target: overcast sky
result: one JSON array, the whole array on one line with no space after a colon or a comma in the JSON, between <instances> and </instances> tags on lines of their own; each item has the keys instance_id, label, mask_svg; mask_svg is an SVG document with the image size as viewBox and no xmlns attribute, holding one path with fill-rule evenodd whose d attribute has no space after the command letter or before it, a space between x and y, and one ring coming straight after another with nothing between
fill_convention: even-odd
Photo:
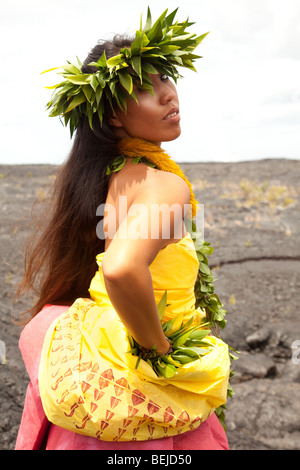
<instances>
[{"instance_id":1,"label":"overcast sky","mask_svg":"<svg viewBox=\"0 0 300 470\"><path fill-rule=\"evenodd\" d=\"M196 51L204 57L196 62L198 73L180 69L185 78L178 83L182 122L182 135L178 140L162 145L179 162L202 161L238 161L278 157L300 159L300 0L130 0L25 0L0 0L1 12L0 22L1 66L0 80L1 90L1 116L0 163L61 163L66 157L71 146L68 128L63 127L58 118L49 118L44 107L52 93L43 87L58 83L59 77L56 73L40 75L46 69L75 61L77 55L82 61L99 39L107 39L115 33L132 32L139 27L140 15L143 10L145 20L148 3L154 19L167 7L171 11L179 7L176 18L181 21L187 18L197 23L191 29L198 34L211 31Z\"/></svg>"}]
</instances>

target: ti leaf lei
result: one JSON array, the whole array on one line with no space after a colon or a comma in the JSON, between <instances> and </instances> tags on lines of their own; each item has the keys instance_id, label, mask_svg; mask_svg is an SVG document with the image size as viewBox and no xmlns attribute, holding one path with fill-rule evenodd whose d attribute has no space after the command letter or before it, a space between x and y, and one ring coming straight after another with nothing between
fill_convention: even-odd
<instances>
[{"instance_id":1,"label":"ti leaf lei","mask_svg":"<svg viewBox=\"0 0 300 470\"><path fill-rule=\"evenodd\" d=\"M209 242L203 240L200 233L196 229L195 224L192 224L192 231L190 234L193 240L199 264L199 268L197 277L194 288L196 301L195 306L196 310L199 307L206 312L206 316L203 320L206 324L208 323L211 331L215 336L220 337L220 329L224 329L227 321L224 318L227 312L223 307L223 305L215 291L214 286L214 279L211 271L209 267L208 256L212 254L214 249ZM215 412L224 428L226 431L225 419L226 403L217 408ZM230 361L238 359L232 352L239 353L228 344ZM230 382L228 382L227 393L227 397L232 399L234 392ZM229 379L234 375L234 371L230 370Z\"/></svg>"},{"instance_id":2,"label":"ti leaf lei","mask_svg":"<svg viewBox=\"0 0 300 470\"><path fill-rule=\"evenodd\" d=\"M198 36L186 30L193 24L187 20L183 22L173 22L178 9L167 15L167 8L153 24L150 9L148 6L146 23L143 28L141 16L140 26L130 47L122 48L118 55L106 59L105 50L97 62L92 62L88 65L96 67L96 71L92 73L81 73L82 64L78 57L76 66L69 62L65 65L47 70L44 73L54 70L63 69L59 73L65 80L47 89L54 89L52 98L47 104L47 109L50 110L49 117L59 116L63 117L65 127L69 124L71 136L77 128L82 115L86 115L92 128L94 115L97 114L102 124L104 109L104 102L108 102L113 110L116 105L126 112L126 102L129 96L137 101L134 91L134 84L152 93L154 89L149 75L161 73L173 78L175 82L182 77L178 72L177 67L184 67L196 71L193 64L196 59L202 57L192 53L208 33Z\"/></svg>"},{"instance_id":3,"label":"ti leaf lei","mask_svg":"<svg viewBox=\"0 0 300 470\"><path fill-rule=\"evenodd\" d=\"M111 175L112 173L120 171L124 166L126 163L127 159L126 155L120 155L115 158L111 164L107 166L106 173L107 176ZM157 168L155 164L147 160L146 157L142 156L138 156L131 159L132 163L136 164L141 163L143 163L153 168Z\"/></svg>"}]
</instances>

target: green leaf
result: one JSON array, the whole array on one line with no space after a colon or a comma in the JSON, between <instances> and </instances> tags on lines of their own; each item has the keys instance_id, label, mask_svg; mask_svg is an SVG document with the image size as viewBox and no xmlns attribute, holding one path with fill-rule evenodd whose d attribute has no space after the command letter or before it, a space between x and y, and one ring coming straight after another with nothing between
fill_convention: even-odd
<instances>
[{"instance_id":1,"label":"green leaf","mask_svg":"<svg viewBox=\"0 0 300 470\"><path fill-rule=\"evenodd\" d=\"M193 317L191 317L180 329L172 333L168 334L168 338L172 340L173 341L180 335L189 330L190 331L191 331L190 326L193 322ZM172 320L174 325L175 319L172 319L168 321L171 322ZM194 328L196 327L192 327L192 331ZM179 316L175 317L178 318L178 317Z\"/></svg>"},{"instance_id":2,"label":"green leaf","mask_svg":"<svg viewBox=\"0 0 300 470\"><path fill-rule=\"evenodd\" d=\"M112 164L107 166L106 173L106 175L110 175L111 173L120 171L124 166L126 163L126 158L124 155L120 155L115 159L114 160Z\"/></svg>"},{"instance_id":3,"label":"green leaf","mask_svg":"<svg viewBox=\"0 0 300 470\"><path fill-rule=\"evenodd\" d=\"M131 58L130 62L132 66L133 69L139 77L142 84L142 75L141 60L141 56L139 55Z\"/></svg>"},{"instance_id":4,"label":"green leaf","mask_svg":"<svg viewBox=\"0 0 300 470\"><path fill-rule=\"evenodd\" d=\"M62 69L69 73L73 75L76 75L81 74L81 70L79 68L72 64L68 64L64 66L63 65Z\"/></svg>"},{"instance_id":5,"label":"green leaf","mask_svg":"<svg viewBox=\"0 0 300 470\"><path fill-rule=\"evenodd\" d=\"M177 336L175 340L172 343L174 349L183 345L188 338L190 334L191 330L195 329L193 328L190 330L188 330L181 334Z\"/></svg>"},{"instance_id":6,"label":"green leaf","mask_svg":"<svg viewBox=\"0 0 300 470\"><path fill-rule=\"evenodd\" d=\"M120 50L120 54L123 54L124 58L124 60L130 59L132 55L131 51L132 50L125 47L121 49Z\"/></svg>"},{"instance_id":7,"label":"green leaf","mask_svg":"<svg viewBox=\"0 0 300 470\"><path fill-rule=\"evenodd\" d=\"M200 291L203 293L209 292L209 287L205 284L207 283L203 282L200 278Z\"/></svg>"},{"instance_id":8,"label":"green leaf","mask_svg":"<svg viewBox=\"0 0 300 470\"><path fill-rule=\"evenodd\" d=\"M140 25L139 32L142 32L143 26L142 28L142 23L143 11L140 16Z\"/></svg>"},{"instance_id":9,"label":"green leaf","mask_svg":"<svg viewBox=\"0 0 300 470\"><path fill-rule=\"evenodd\" d=\"M132 348L128 351L126 352L129 353L130 353L134 355L137 355L138 351L138 348Z\"/></svg>"},{"instance_id":10,"label":"green leaf","mask_svg":"<svg viewBox=\"0 0 300 470\"><path fill-rule=\"evenodd\" d=\"M74 108L78 106L86 101L86 97L84 93L82 91L80 94L76 95L69 105L67 109L64 114L65 114L69 112L74 109Z\"/></svg>"},{"instance_id":11,"label":"green leaf","mask_svg":"<svg viewBox=\"0 0 300 470\"><path fill-rule=\"evenodd\" d=\"M59 66L61 67L55 67L50 69L44 70L46 71L41 72L41 75L45 73L49 73L48 72L60 69L62 69L63 66Z\"/></svg>"},{"instance_id":12,"label":"green leaf","mask_svg":"<svg viewBox=\"0 0 300 470\"><path fill-rule=\"evenodd\" d=\"M115 99L119 108L123 110L126 114L127 110L127 100L124 94L122 89L118 88L116 90ZM134 92L132 92L131 97L135 97Z\"/></svg>"},{"instance_id":13,"label":"green leaf","mask_svg":"<svg viewBox=\"0 0 300 470\"><path fill-rule=\"evenodd\" d=\"M132 78L130 74L126 72L119 72L119 76L121 85L125 88L128 93L131 94L133 90L133 83Z\"/></svg>"},{"instance_id":14,"label":"green leaf","mask_svg":"<svg viewBox=\"0 0 300 470\"><path fill-rule=\"evenodd\" d=\"M153 43L157 43L161 40L163 35L162 28L161 20L160 17L148 32L147 31L147 36L150 42L151 41Z\"/></svg>"},{"instance_id":15,"label":"green leaf","mask_svg":"<svg viewBox=\"0 0 300 470\"><path fill-rule=\"evenodd\" d=\"M158 72L156 68L149 62L143 60L142 63L142 68L143 72L147 72L149 74L158 74Z\"/></svg>"},{"instance_id":16,"label":"green leaf","mask_svg":"<svg viewBox=\"0 0 300 470\"><path fill-rule=\"evenodd\" d=\"M93 62L95 61L91 62L87 65L90 66L97 67L99 70L99 66L98 62Z\"/></svg>"},{"instance_id":17,"label":"green leaf","mask_svg":"<svg viewBox=\"0 0 300 470\"><path fill-rule=\"evenodd\" d=\"M207 275L211 275L211 271L210 269L205 263L201 262L200 263L199 268L201 273L203 273Z\"/></svg>"},{"instance_id":18,"label":"green leaf","mask_svg":"<svg viewBox=\"0 0 300 470\"><path fill-rule=\"evenodd\" d=\"M95 74L93 74L93 76L90 82L90 85L95 92L96 92L97 88L99 85L99 83Z\"/></svg>"},{"instance_id":19,"label":"green leaf","mask_svg":"<svg viewBox=\"0 0 300 470\"><path fill-rule=\"evenodd\" d=\"M99 107L101 99L103 92L103 88L100 87L102 86L99 86L96 91L96 98L97 108Z\"/></svg>"},{"instance_id":20,"label":"green leaf","mask_svg":"<svg viewBox=\"0 0 300 470\"><path fill-rule=\"evenodd\" d=\"M187 34L184 34L180 36L173 36L171 40L172 44L174 42L180 43L181 46L188 46L194 43L193 42L192 39L195 38L195 34L191 33Z\"/></svg>"},{"instance_id":21,"label":"green leaf","mask_svg":"<svg viewBox=\"0 0 300 470\"><path fill-rule=\"evenodd\" d=\"M93 110L92 108L88 108L87 114L89 122L90 128L93 129L92 121L93 119Z\"/></svg>"},{"instance_id":22,"label":"green leaf","mask_svg":"<svg viewBox=\"0 0 300 470\"><path fill-rule=\"evenodd\" d=\"M75 114L71 116L70 121L70 135L72 139L72 137L74 132L78 125L78 122L79 120Z\"/></svg>"},{"instance_id":23,"label":"green leaf","mask_svg":"<svg viewBox=\"0 0 300 470\"><path fill-rule=\"evenodd\" d=\"M199 346L206 347L211 347L211 344L204 341L190 340L188 339L185 344L186 347L201 347Z\"/></svg>"},{"instance_id":24,"label":"green leaf","mask_svg":"<svg viewBox=\"0 0 300 470\"><path fill-rule=\"evenodd\" d=\"M98 63L100 67L107 68L107 62L105 50L104 51L102 55L97 62Z\"/></svg>"},{"instance_id":25,"label":"green leaf","mask_svg":"<svg viewBox=\"0 0 300 470\"><path fill-rule=\"evenodd\" d=\"M167 45L165 46L161 46L160 48L160 52L165 55L171 54L179 49L179 46L173 45Z\"/></svg>"},{"instance_id":26,"label":"green leaf","mask_svg":"<svg viewBox=\"0 0 300 470\"><path fill-rule=\"evenodd\" d=\"M204 245L201 250L201 252L205 254L210 255L213 253L214 249L213 247L208 246Z\"/></svg>"},{"instance_id":27,"label":"green leaf","mask_svg":"<svg viewBox=\"0 0 300 470\"><path fill-rule=\"evenodd\" d=\"M163 332L167 335L167 334L171 329L172 331L172 328L174 324L175 320L175 318L173 318L164 323L162 325Z\"/></svg>"},{"instance_id":28,"label":"green leaf","mask_svg":"<svg viewBox=\"0 0 300 470\"><path fill-rule=\"evenodd\" d=\"M165 18L165 22L167 26L171 26L178 10L178 8L177 8Z\"/></svg>"},{"instance_id":29,"label":"green leaf","mask_svg":"<svg viewBox=\"0 0 300 470\"><path fill-rule=\"evenodd\" d=\"M135 369L136 371L137 369L141 359L141 355L140 354L136 362Z\"/></svg>"},{"instance_id":30,"label":"green leaf","mask_svg":"<svg viewBox=\"0 0 300 470\"><path fill-rule=\"evenodd\" d=\"M176 372L176 368L175 366L170 364L166 364L164 367L163 365L158 363L157 362L156 367L161 375L165 378L168 378L166 379L173 377Z\"/></svg>"},{"instance_id":31,"label":"green leaf","mask_svg":"<svg viewBox=\"0 0 300 470\"><path fill-rule=\"evenodd\" d=\"M91 101L91 99L93 92L93 88L89 85L84 85L82 89L86 97L89 102Z\"/></svg>"},{"instance_id":32,"label":"green leaf","mask_svg":"<svg viewBox=\"0 0 300 470\"><path fill-rule=\"evenodd\" d=\"M58 88L64 86L65 82L59 82L61 83L48 87L44 87L47 89L49 89L49 90Z\"/></svg>"},{"instance_id":33,"label":"green leaf","mask_svg":"<svg viewBox=\"0 0 300 470\"><path fill-rule=\"evenodd\" d=\"M123 54L119 54L119 55L114 56L108 59L107 61L107 65L110 67L112 67L120 64L125 61L124 60Z\"/></svg>"},{"instance_id":34,"label":"green leaf","mask_svg":"<svg viewBox=\"0 0 300 470\"><path fill-rule=\"evenodd\" d=\"M133 41L131 45L131 49L132 55L136 55L139 54L143 44L144 36L146 36L142 33ZM144 47L147 45L146 43Z\"/></svg>"},{"instance_id":35,"label":"green leaf","mask_svg":"<svg viewBox=\"0 0 300 470\"><path fill-rule=\"evenodd\" d=\"M100 101L97 111L98 116L101 124L102 126L103 119L104 109L104 105L103 101Z\"/></svg>"},{"instance_id":36,"label":"green leaf","mask_svg":"<svg viewBox=\"0 0 300 470\"><path fill-rule=\"evenodd\" d=\"M162 320L164 315L167 304L167 291L166 289L162 297L157 306L159 316L160 320Z\"/></svg>"},{"instance_id":37,"label":"green leaf","mask_svg":"<svg viewBox=\"0 0 300 470\"><path fill-rule=\"evenodd\" d=\"M135 346L135 342L133 338L129 333L128 335L128 340L131 348L134 348Z\"/></svg>"},{"instance_id":38,"label":"green leaf","mask_svg":"<svg viewBox=\"0 0 300 470\"><path fill-rule=\"evenodd\" d=\"M83 65L79 58L78 57L77 55L76 58L80 69L80 71Z\"/></svg>"},{"instance_id":39,"label":"green leaf","mask_svg":"<svg viewBox=\"0 0 300 470\"><path fill-rule=\"evenodd\" d=\"M144 29L145 32L151 29L152 23L152 19L151 12L149 7L148 5L147 13L147 17Z\"/></svg>"},{"instance_id":40,"label":"green leaf","mask_svg":"<svg viewBox=\"0 0 300 470\"><path fill-rule=\"evenodd\" d=\"M197 37L196 40L197 45L199 45L202 41L209 33L208 31L207 33L205 33Z\"/></svg>"},{"instance_id":41,"label":"green leaf","mask_svg":"<svg viewBox=\"0 0 300 470\"><path fill-rule=\"evenodd\" d=\"M189 336L189 340L195 340L200 341L206 337L210 332L210 330L206 330L199 329L192 331Z\"/></svg>"},{"instance_id":42,"label":"green leaf","mask_svg":"<svg viewBox=\"0 0 300 470\"><path fill-rule=\"evenodd\" d=\"M135 157L134 156L131 160L133 164L137 164L141 162L141 160L145 157L139 156ZM161 317L160 318L161 320Z\"/></svg>"},{"instance_id":43,"label":"green leaf","mask_svg":"<svg viewBox=\"0 0 300 470\"><path fill-rule=\"evenodd\" d=\"M101 87L104 88L105 88L106 84L105 76L104 78L101 73L97 73L97 78Z\"/></svg>"},{"instance_id":44,"label":"green leaf","mask_svg":"<svg viewBox=\"0 0 300 470\"><path fill-rule=\"evenodd\" d=\"M174 318L172 319L171 328L168 328L167 332L166 330L166 334L169 338L169 335L172 335L172 333L177 332L184 330L184 328L182 328L184 316L184 314L183 312L179 314Z\"/></svg>"},{"instance_id":45,"label":"green leaf","mask_svg":"<svg viewBox=\"0 0 300 470\"><path fill-rule=\"evenodd\" d=\"M114 81L110 81L108 84L109 87L111 91L113 97L114 96L115 98L116 92L116 82Z\"/></svg>"},{"instance_id":46,"label":"green leaf","mask_svg":"<svg viewBox=\"0 0 300 470\"><path fill-rule=\"evenodd\" d=\"M152 54L148 52L152 50L152 52L157 51L159 51L159 47L157 46L152 46L150 47L142 47L140 51L140 54L144 54L145 52L149 53L149 58L151 55Z\"/></svg>"},{"instance_id":47,"label":"green leaf","mask_svg":"<svg viewBox=\"0 0 300 470\"><path fill-rule=\"evenodd\" d=\"M176 355L179 350L179 353L184 354L190 357L192 357L196 359L199 357L199 354L192 349L194 348L180 347L175 351L175 353ZM200 349L199 347L198 349Z\"/></svg>"},{"instance_id":48,"label":"green leaf","mask_svg":"<svg viewBox=\"0 0 300 470\"><path fill-rule=\"evenodd\" d=\"M176 353L175 353L171 355L174 359L182 364L184 364L192 362L196 359L184 354Z\"/></svg>"},{"instance_id":49,"label":"green leaf","mask_svg":"<svg viewBox=\"0 0 300 470\"><path fill-rule=\"evenodd\" d=\"M175 367L180 367L180 363L174 360L171 356L172 355L164 355L160 357L162 358L161 359L168 364L173 365Z\"/></svg>"},{"instance_id":50,"label":"green leaf","mask_svg":"<svg viewBox=\"0 0 300 470\"><path fill-rule=\"evenodd\" d=\"M88 84L91 78L91 75L89 74L83 74L79 75L69 75L66 77L68 81L74 84L83 85Z\"/></svg>"},{"instance_id":51,"label":"green leaf","mask_svg":"<svg viewBox=\"0 0 300 470\"><path fill-rule=\"evenodd\" d=\"M67 95L68 97L77 95L78 94L82 92L82 87L80 86L72 86L72 88L68 91Z\"/></svg>"},{"instance_id":52,"label":"green leaf","mask_svg":"<svg viewBox=\"0 0 300 470\"><path fill-rule=\"evenodd\" d=\"M77 90L81 87L77 86L78 87L74 86L74 84L67 82L66 81L64 85L58 93L58 96L63 95L68 95L70 91L71 92L73 91L71 90L77 89Z\"/></svg>"}]
</instances>

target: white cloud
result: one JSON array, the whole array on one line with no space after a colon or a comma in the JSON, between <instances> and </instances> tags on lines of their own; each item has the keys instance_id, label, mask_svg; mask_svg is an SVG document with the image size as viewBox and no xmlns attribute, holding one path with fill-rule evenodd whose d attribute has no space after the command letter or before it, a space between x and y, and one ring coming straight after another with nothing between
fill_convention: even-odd
<instances>
[{"instance_id":1,"label":"white cloud","mask_svg":"<svg viewBox=\"0 0 300 470\"><path fill-rule=\"evenodd\" d=\"M272 27L269 33L268 49L270 54L271 54L275 57L282 58L290 58L298 60L300 59L300 4L298 0L290 0L286 1L278 0L269 0L268 3L272 13Z\"/></svg>"}]
</instances>

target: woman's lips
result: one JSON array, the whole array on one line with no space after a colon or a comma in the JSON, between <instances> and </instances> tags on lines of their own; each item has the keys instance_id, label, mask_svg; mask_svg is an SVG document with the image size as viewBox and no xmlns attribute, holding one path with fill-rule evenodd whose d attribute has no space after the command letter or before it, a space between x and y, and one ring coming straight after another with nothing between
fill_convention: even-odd
<instances>
[{"instance_id":1,"label":"woman's lips","mask_svg":"<svg viewBox=\"0 0 300 470\"><path fill-rule=\"evenodd\" d=\"M164 119L165 120L171 121L175 122L180 120L180 118L179 111L174 109L175 110L171 110Z\"/></svg>"}]
</instances>

